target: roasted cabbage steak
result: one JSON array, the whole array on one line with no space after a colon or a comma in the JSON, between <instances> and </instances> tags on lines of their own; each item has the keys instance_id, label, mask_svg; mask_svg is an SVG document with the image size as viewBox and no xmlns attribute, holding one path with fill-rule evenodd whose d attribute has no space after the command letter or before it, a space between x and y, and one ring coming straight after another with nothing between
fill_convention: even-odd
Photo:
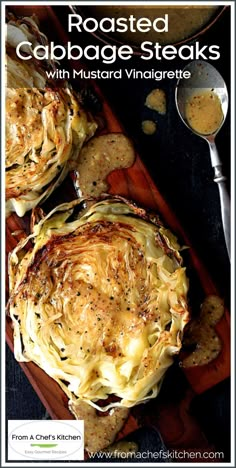
<instances>
[{"instance_id":1,"label":"roasted cabbage steak","mask_svg":"<svg viewBox=\"0 0 236 468\"><path fill-rule=\"evenodd\" d=\"M183 330L189 316L187 301L188 281L177 241L174 235L162 225L157 217L122 198L108 196L98 201L92 200L84 208L84 200L76 200L59 206L37 222L29 236L21 241L10 255L9 262L10 291L9 310L14 329L14 350L17 361L33 361L59 383L71 402L83 401L103 411L116 406L131 407L157 396L166 369L172 364L174 355L180 351Z\"/></svg>"}]
</instances>

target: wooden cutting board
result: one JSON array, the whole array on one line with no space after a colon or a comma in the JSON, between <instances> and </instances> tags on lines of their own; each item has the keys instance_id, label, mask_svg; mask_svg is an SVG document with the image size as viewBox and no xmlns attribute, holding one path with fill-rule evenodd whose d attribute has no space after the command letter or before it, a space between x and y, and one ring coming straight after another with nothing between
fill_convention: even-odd
<instances>
[{"instance_id":1,"label":"wooden cutting board","mask_svg":"<svg viewBox=\"0 0 236 468\"><path fill-rule=\"evenodd\" d=\"M222 351L216 359L207 365L189 368L183 370L190 386L179 404L165 403L162 407L158 407L158 403L154 402L153 407L158 414L150 419L149 422L162 430L164 441L174 448L191 446L194 441L203 448L207 446L207 442L196 422L190 418L186 409L194 395L201 393L228 377L230 373L230 340L229 315L226 309L224 315L216 327L218 333L222 341ZM194 248L180 224L153 182L140 157L136 155L135 163L131 168L123 170L117 170L109 175L108 181L110 185L109 192L113 194L119 194L133 200L142 206L156 210L164 221L185 245L189 246L189 257L191 266L195 271L198 278L203 295L217 294L217 290L203 264L196 254ZM53 419L74 419L67 407L67 398L58 385L38 367L32 363L19 363L42 402ZM19 218L14 214L7 219L6 226L6 262L8 253L13 249L19 240L29 229L29 213L23 218ZM54 10L48 6L40 7L34 6L33 10L39 17L41 21L41 28L47 35L49 27L51 35L59 36L61 44L68 41L67 33L63 31ZM105 132L125 132L114 114L105 98L101 93L96 83L92 84L102 103L103 107L102 113L105 119ZM63 201L63 193L67 194L67 200L75 197L72 180L69 176L63 184L63 189L52 195L53 202L59 203ZM142 416L131 416L120 436L129 433L137 427ZM6 325L6 338L9 346L13 351L13 340L11 324L7 318ZM32 7L14 7L15 12L19 15L32 15ZM81 64L73 63L73 67L81 69ZM6 288L8 291L8 278L6 274ZM185 430L178 431L180 427ZM181 413L180 408L185 408ZM166 423L171 420L172 424Z\"/></svg>"}]
</instances>

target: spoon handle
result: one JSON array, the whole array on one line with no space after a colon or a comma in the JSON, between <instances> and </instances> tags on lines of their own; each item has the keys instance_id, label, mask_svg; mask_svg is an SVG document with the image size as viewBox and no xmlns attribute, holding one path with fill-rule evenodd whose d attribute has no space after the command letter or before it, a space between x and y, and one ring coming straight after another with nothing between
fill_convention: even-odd
<instances>
[{"instance_id":1,"label":"spoon handle","mask_svg":"<svg viewBox=\"0 0 236 468\"><path fill-rule=\"evenodd\" d=\"M214 181L218 184L220 199L221 211L223 228L226 246L230 260L230 200L228 192L226 186L226 178L223 174L221 161L214 141L208 141L210 149L210 153L212 166L214 170Z\"/></svg>"}]
</instances>

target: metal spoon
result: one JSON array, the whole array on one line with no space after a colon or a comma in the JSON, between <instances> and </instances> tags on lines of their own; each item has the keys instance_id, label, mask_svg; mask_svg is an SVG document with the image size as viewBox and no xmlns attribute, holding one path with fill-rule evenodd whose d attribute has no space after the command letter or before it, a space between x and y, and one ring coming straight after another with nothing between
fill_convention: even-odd
<instances>
[{"instance_id":1,"label":"metal spoon","mask_svg":"<svg viewBox=\"0 0 236 468\"><path fill-rule=\"evenodd\" d=\"M175 99L178 112L182 120L189 129L194 133L203 138L208 142L210 151L211 163L214 170L214 181L218 184L220 199L223 229L225 238L226 245L229 257L230 259L230 201L226 186L226 178L223 174L222 169L222 164L215 143L215 138L225 120L228 108L228 94L225 82L219 72L211 65L204 61L196 60L188 64L184 69L184 71L189 71L192 76L188 79L179 79L176 88L175 95ZM200 92L204 92L211 91L218 95L222 107L223 119L214 133L206 135L198 132L190 126L186 118L186 102L194 95Z\"/></svg>"}]
</instances>

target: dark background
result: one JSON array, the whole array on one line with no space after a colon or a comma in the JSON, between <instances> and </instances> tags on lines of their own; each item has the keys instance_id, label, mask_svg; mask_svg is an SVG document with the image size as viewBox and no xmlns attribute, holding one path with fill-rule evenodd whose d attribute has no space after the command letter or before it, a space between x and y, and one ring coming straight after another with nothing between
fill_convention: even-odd
<instances>
[{"instance_id":1,"label":"dark background","mask_svg":"<svg viewBox=\"0 0 236 468\"><path fill-rule=\"evenodd\" d=\"M158 188L181 223L199 256L209 271L221 295L229 307L230 299L230 266L225 245L221 220L218 187L213 181L213 171L211 167L207 142L190 132L180 120L175 106L174 95L176 80L168 79L162 81L146 80L98 80L98 83L137 149ZM217 449L224 450L226 458L229 458L230 423L230 384L227 380L200 396L196 397L192 405L192 410L201 424L210 442L215 443ZM48 417L42 405L7 347L7 392L6 397L7 419L39 419ZM198 38L200 44L220 44L221 59L211 62L219 70L226 82L230 94L230 12L228 8L210 30ZM102 64L94 61L87 64L90 69L104 69L135 68L139 70L157 69L170 70L182 69L188 62L177 60L160 62L155 60L142 61L139 56L135 56L129 61L116 61L115 65ZM226 121L216 138L216 142L223 164L224 172L228 179L228 188L230 192L230 109ZM162 116L144 106L146 96L154 88L164 89L167 97L167 114ZM157 124L157 132L152 136L147 136L142 132L141 125L143 119L155 120ZM67 31L67 8L57 6L55 10L63 26ZM83 34L82 43L87 44L96 43L96 39L87 34ZM82 38L71 35L71 39L76 44ZM153 438L148 443L154 445Z\"/></svg>"}]
</instances>

